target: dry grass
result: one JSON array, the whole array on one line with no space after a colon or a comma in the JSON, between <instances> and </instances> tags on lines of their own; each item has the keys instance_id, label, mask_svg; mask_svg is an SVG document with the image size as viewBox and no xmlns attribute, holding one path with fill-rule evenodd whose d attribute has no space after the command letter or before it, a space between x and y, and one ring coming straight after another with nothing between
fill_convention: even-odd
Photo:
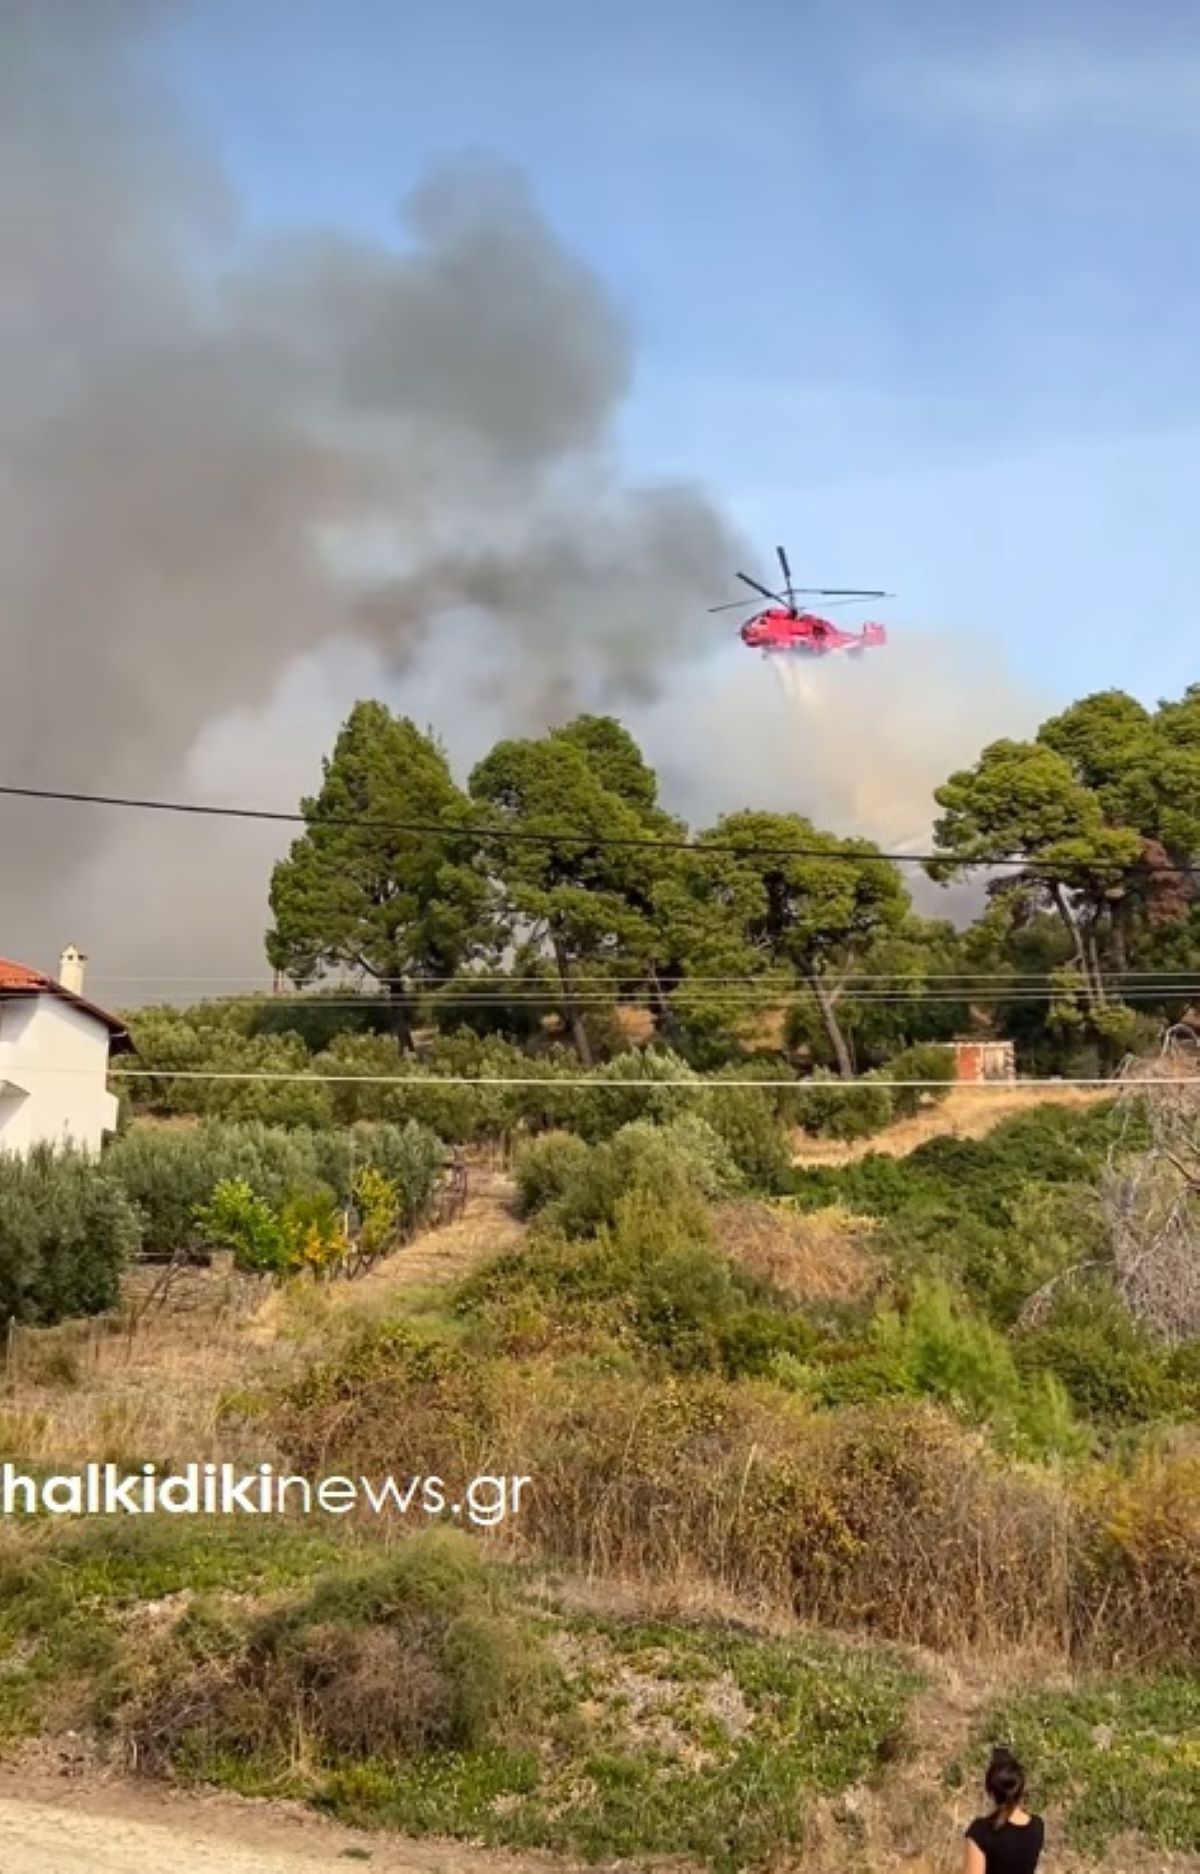
<instances>
[{"instance_id":1,"label":"dry grass","mask_svg":"<svg viewBox=\"0 0 1200 1874\"><path fill-rule=\"evenodd\" d=\"M0 1436L6 1446L30 1463L81 1464L91 1460L126 1464L199 1462L239 1456L222 1421L222 1402L229 1393L264 1378L264 1345L253 1314L227 1308L218 1281L206 1301L175 1312L170 1307L135 1326L126 1319L23 1334L0 1401ZM294 1351L277 1344L267 1360L283 1362Z\"/></svg>"},{"instance_id":2,"label":"dry grass","mask_svg":"<svg viewBox=\"0 0 1200 1874\"><path fill-rule=\"evenodd\" d=\"M721 1206L716 1215L717 1242L722 1251L751 1275L768 1282L781 1291L803 1301L850 1301L871 1292L879 1273L868 1246L873 1224L833 1206L807 1215L776 1205L746 1200Z\"/></svg>"},{"instance_id":3,"label":"dry grass","mask_svg":"<svg viewBox=\"0 0 1200 1874\"><path fill-rule=\"evenodd\" d=\"M1000 1084L954 1087L944 1102L898 1122L870 1138L848 1142L811 1138L802 1132L794 1134L794 1162L800 1166L837 1166L853 1163L874 1152L902 1158L935 1137L982 1138L1003 1121L1037 1106L1054 1105L1081 1108L1098 1104L1112 1096L1102 1089L1073 1087L1066 1083L1032 1088Z\"/></svg>"},{"instance_id":4,"label":"dry grass","mask_svg":"<svg viewBox=\"0 0 1200 1874\"><path fill-rule=\"evenodd\" d=\"M464 1216L441 1229L423 1232L356 1282L319 1287L303 1283L280 1291L214 1271L188 1271L175 1278L161 1303L147 1306L148 1294L162 1271L134 1269L127 1280L120 1316L19 1332L13 1338L0 1392L0 1443L29 1463L154 1462L263 1461L273 1457L267 1427L244 1427L225 1407L238 1394L261 1391L296 1375L317 1353L330 1354L359 1328L388 1314L398 1293L458 1280L480 1262L513 1246L522 1232L510 1209L511 1185L503 1175L479 1170Z\"/></svg>"}]
</instances>

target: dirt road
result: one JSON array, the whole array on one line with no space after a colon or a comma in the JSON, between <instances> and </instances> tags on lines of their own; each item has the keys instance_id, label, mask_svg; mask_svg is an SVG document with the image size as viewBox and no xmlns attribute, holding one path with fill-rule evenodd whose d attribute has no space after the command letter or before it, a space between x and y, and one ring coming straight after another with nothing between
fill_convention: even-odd
<instances>
[{"instance_id":1,"label":"dirt road","mask_svg":"<svg viewBox=\"0 0 1200 1874\"><path fill-rule=\"evenodd\" d=\"M17 1794L18 1780L7 1774L0 1783L0 1865L6 1874L306 1874L360 1866L375 1874L477 1874L544 1874L539 1859L496 1856L465 1844L399 1841L343 1829L288 1805L240 1803L235 1798L196 1796L136 1784L32 1786L28 1793Z\"/></svg>"}]
</instances>

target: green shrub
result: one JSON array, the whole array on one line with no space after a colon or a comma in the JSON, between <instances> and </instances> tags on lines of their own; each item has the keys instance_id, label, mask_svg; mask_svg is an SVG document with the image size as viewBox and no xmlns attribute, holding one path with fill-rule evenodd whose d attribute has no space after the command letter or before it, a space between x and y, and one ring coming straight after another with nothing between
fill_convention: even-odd
<instances>
[{"instance_id":1,"label":"green shrub","mask_svg":"<svg viewBox=\"0 0 1200 1874\"><path fill-rule=\"evenodd\" d=\"M605 1142L585 1150L587 1157L578 1161L573 1173L565 1177L559 1194L542 1212L544 1224L574 1240L593 1238L613 1221L619 1201L629 1186L629 1165L621 1160L613 1143Z\"/></svg>"},{"instance_id":2,"label":"green shrub","mask_svg":"<svg viewBox=\"0 0 1200 1874\"><path fill-rule=\"evenodd\" d=\"M144 1010L130 1016L130 1026L142 1072L133 1084L133 1099L138 1109L167 1114L258 1120L275 1124L321 1126L332 1119L331 1091L312 1076L313 1060L303 1042L295 1035L256 1035L244 1032L249 1013L239 1025L201 1021L193 1010L185 1017L173 1011ZM230 1074L283 1075L282 1079L224 1079ZM198 1079L172 1078L172 1071L200 1074Z\"/></svg>"},{"instance_id":3,"label":"green shrub","mask_svg":"<svg viewBox=\"0 0 1200 1874\"><path fill-rule=\"evenodd\" d=\"M103 1165L136 1207L141 1218L146 1249L153 1252L170 1252L187 1246L195 1237L195 1213L211 1194L216 1183L231 1169L230 1160L216 1149L208 1129L135 1125L105 1147Z\"/></svg>"},{"instance_id":4,"label":"green shrub","mask_svg":"<svg viewBox=\"0 0 1200 1874\"><path fill-rule=\"evenodd\" d=\"M340 1179L326 1178L340 1196L350 1196L353 1170L367 1166L389 1180L398 1194L398 1216L403 1227L412 1228L426 1218L440 1187L445 1161L445 1151L440 1138L428 1126L411 1119L401 1125L382 1125L354 1128L348 1141L353 1156ZM318 1134L318 1153L323 1142Z\"/></svg>"},{"instance_id":5,"label":"green shrub","mask_svg":"<svg viewBox=\"0 0 1200 1874\"><path fill-rule=\"evenodd\" d=\"M425 1086L397 1083L425 1080L420 1066L401 1054L393 1037L375 1033L346 1033L336 1036L312 1062L315 1071L337 1077L328 1087L332 1116L337 1125L347 1127L364 1122L402 1123L421 1112ZM454 1089L447 1089L446 1095L453 1095Z\"/></svg>"},{"instance_id":6,"label":"green shrub","mask_svg":"<svg viewBox=\"0 0 1200 1874\"><path fill-rule=\"evenodd\" d=\"M327 1768L358 1760L395 1764L422 1753L478 1751L519 1734L555 1679L534 1631L508 1611L498 1586L469 1540L453 1531L433 1531L407 1540L386 1560L329 1576L297 1603L246 1622L242 1644L215 1674L210 1663L180 1675L177 1660L127 1723L142 1762L151 1768L184 1767L193 1773L212 1772L230 1759L242 1758L261 1779L286 1773L301 1754Z\"/></svg>"},{"instance_id":7,"label":"green shrub","mask_svg":"<svg viewBox=\"0 0 1200 1874\"><path fill-rule=\"evenodd\" d=\"M857 1345L833 1343L817 1350L816 1360L801 1371L785 1367L779 1375L785 1382L808 1392L828 1407L898 1396L925 1398L949 1408L969 1422L990 1428L1001 1442L1034 1455L1078 1455L1087 1449L1087 1439L1074 1422L1067 1396L1053 1374L1022 1375L1006 1337L959 1302L946 1285L919 1280L903 1309L883 1308L874 1316L866 1339Z\"/></svg>"},{"instance_id":8,"label":"green shrub","mask_svg":"<svg viewBox=\"0 0 1200 1874\"><path fill-rule=\"evenodd\" d=\"M845 1167L794 1171L788 1184L806 1208L837 1202L861 1214L887 1217L909 1208L968 1210L983 1222L1007 1226L1016 1196L1029 1184L1081 1187L1096 1181L1119 1134L1110 1105L1076 1110L1046 1104L1002 1122L984 1139L933 1138L902 1159L873 1153ZM1140 1149L1143 1136L1135 1120L1125 1137L1130 1150Z\"/></svg>"},{"instance_id":9,"label":"green shrub","mask_svg":"<svg viewBox=\"0 0 1200 1874\"><path fill-rule=\"evenodd\" d=\"M809 1134L850 1141L870 1136L886 1127L895 1112L890 1090L865 1080L851 1084L823 1070L818 1070L803 1088L799 1111L800 1123Z\"/></svg>"},{"instance_id":10,"label":"green shrub","mask_svg":"<svg viewBox=\"0 0 1200 1874\"><path fill-rule=\"evenodd\" d=\"M681 1187L708 1201L735 1194L742 1186L738 1165L725 1139L707 1118L690 1111L662 1125L643 1119L624 1125L611 1141L617 1162L627 1182L661 1188Z\"/></svg>"},{"instance_id":11,"label":"green shrub","mask_svg":"<svg viewBox=\"0 0 1200 1874\"><path fill-rule=\"evenodd\" d=\"M197 1211L196 1224L202 1240L211 1247L231 1250L238 1267L254 1273L282 1273L290 1261L288 1234L280 1218L266 1201L255 1193L245 1180L229 1179L217 1183L208 1204Z\"/></svg>"},{"instance_id":12,"label":"green shrub","mask_svg":"<svg viewBox=\"0 0 1200 1874\"><path fill-rule=\"evenodd\" d=\"M465 1030L481 1039L498 1038L518 1044L532 1043L542 1034L544 1010L554 1005L560 991L548 976L488 976L469 973L438 994L430 1006L430 1016L441 1033L454 1035Z\"/></svg>"},{"instance_id":13,"label":"green shrub","mask_svg":"<svg viewBox=\"0 0 1200 1874\"><path fill-rule=\"evenodd\" d=\"M236 1122L207 1121L197 1128L134 1127L109 1147L103 1161L142 1215L147 1248L169 1252L195 1241L195 1214L221 1182L241 1181L267 1203L277 1208L292 1195L310 1193L322 1185L316 1137L310 1129L274 1127L256 1121Z\"/></svg>"},{"instance_id":14,"label":"green shrub","mask_svg":"<svg viewBox=\"0 0 1200 1874\"><path fill-rule=\"evenodd\" d=\"M778 1356L808 1354L819 1336L773 1289L755 1282L714 1248L709 1210L686 1167L669 1159L659 1175L629 1179L618 1160L625 1133L639 1134L636 1124L610 1144L592 1148L587 1172L542 1212L543 1225L526 1246L479 1269L459 1289L456 1306L484 1345L520 1354L629 1348L652 1365L682 1372L718 1372L733 1377L770 1374ZM651 1130L669 1140L673 1127Z\"/></svg>"},{"instance_id":15,"label":"green shrub","mask_svg":"<svg viewBox=\"0 0 1200 1874\"><path fill-rule=\"evenodd\" d=\"M957 1205L950 1197L937 1202L919 1188L910 1203L894 1210L872 1239L874 1249L902 1280L929 1276L960 1290L997 1327L1012 1329L1028 1299L1055 1276L1103 1252L1102 1232L1093 1194L1089 1189L1032 1184L1018 1188L1008 1199L1008 1219L1004 1224L978 1217L968 1201Z\"/></svg>"},{"instance_id":16,"label":"green shrub","mask_svg":"<svg viewBox=\"0 0 1200 1874\"><path fill-rule=\"evenodd\" d=\"M368 1164L393 1181L401 1194L400 1219L409 1227L425 1216L439 1185L444 1154L440 1141L429 1129L409 1120L405 1125L362 1124L347 1130L273 1127L257 1122L207 1121L196 1127L134 1126L106 1149L104 1166L138 1208L147 1248L166 1253L196 1242L196 1216L221 1182L241 1182L276 1212L291 1200L332 1192L340 1201L348 1202L356 1169Z\"/></svg>"},{"instance_id":17,"label":"green shrub","mask_svg":"<svg viewBox=\"0 0 1200 1874\"><path fill-rule=\"evenodd\" d=\"M781 1088L726 1087L707 1093L698 1110L724 1141L748 1187L769 1194L785 1187L792 1162L790 1126L798 1121L802 1100L801 1095ZM786 1064L770 1061L756 1065L752 1062L723 1070L714 1077L718 1080L745 1080L757 1077L776 1079L786 1077Z\"/></svg>"},{"instance_id":18,"label":"green shrub","mask_svg":"<svg viewBox=\"0 0 1200 1874\"><path fill-rule=\"evenodd\" d=\"M664 1124L696 1109L697 1096L688 1085L678 1086L662 1083L676 1081L695 1083L699 1077L682 1057L668 1050L643 1050L624 1052L596 1069L590 1077L598 1091L577 1089L570 1122L572 1128L591 1141L607 1139L633 1120L644 1119Z\"/></svg>"},{"instance_id":19,"label":"green shrub","mask_svg":"<svg viewBox=\"0 0 1200 1874\"><path fill-rule=\"evenodd\" d=\"M518 1152L514 1161L514 1176L522 1215L528 1216L561 1199L567 1190L586 1170L592 1159L592 1149L576 1135L565 1132L549 1132L525 1144Z\"/></svg>"},{"instance_id":20,"label":"green shrub","mask_svg":"<svg viewBox=\"0 0 1200 1874\"><path fill-rule=\"evenodd\" d=\"M1200 1375L1189 1382L1185 1363L1171 1360L1130 1317L1106 1282L1093 1280L1077 1290L1065 1289L1045 1323L1015 1342L1020 1369L1027 1374L1051 1373L1061 1384L1079 1412L1111 1426L1137 1425L1170 1418L1187 1419L1200 1413Z\"/></svg>"},{"instance_id":21,"label":"green shrub","mask_svg":"<svg viewBox=\"0 0 1200 1874\"><path fill-rule=\"evenodd\" d=\"M298 1038L310 1054L320 1054L342 1035L374 1034L391 1035L392 1012L386 998L373 991L356 991L343 986L265 1000L256 1000L251 1006L248 1032L255 1036L286 1036Z\"/></svg>"},{"instance_id":22,"label":"green shrub","mask_svg":"<svg viewBox=\"0 0 1200 1874\"><path fill-rule=\"evenodd\" d=\"M57 1152L44 1146L21 1158L0 1154L0 1318L47 1326L73 1316L100 1313L117 1305L122 1271L141 1244L139 1217L116 1180L95 1160L71 1150Z\"/></svg>"},{"instance_id":23,"label":"green shrub","mask_svg":"<svg viewBox=\"0 0 1200 1874\"><path fill-rule=\"evenodd\" d=\"M945 1100L949 1094L956 1075L955 1057L951 1049L931 1044L910 1047L891 1057L879 1071L879 1077L884 1080L902 1080L923 1082L921 1087L908 1086L891 1089L893 1110L897 1118L915 1115L925 1104L937 1104Z\"/></svg>"},{"instance_id":24,"label":"green shrub","mask_svg":"<svg viewBox=\"0 0 1200 1874\"><path fill-rule=\"evenodd\" d=\"M652 1189L668 1202L672 1195L710 1200L736 1192L742 1181L731 1153L712 1126L695 1114L686 1114L662 1126L646 1120L628 1123L613 1137L590 1147L572 1134L550 1133L524 1147L515 1162L518 1188L524 1214L542 1213L547 1222L574 1239L592 1236L615 1221L620 1198L633 1187Z\"/></svg>"}]
</instances>

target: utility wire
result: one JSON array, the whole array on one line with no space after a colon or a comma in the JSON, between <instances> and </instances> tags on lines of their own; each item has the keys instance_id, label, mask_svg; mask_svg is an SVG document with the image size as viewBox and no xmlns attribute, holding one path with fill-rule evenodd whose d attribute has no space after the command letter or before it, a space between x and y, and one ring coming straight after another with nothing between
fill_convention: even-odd
<instances>
[{"instance_id":1,"label":"utility wire","mask_svg":"<svg viewBox=\"0 0 1200 1874\"><path fill-rule=\"evenodd\" d=\"M1087 989L1082 979L1066 987L960 990L851 989L837 1001L839 1008L854 1005L943 1005L1034 1004L1061 1000ZM726 990L711 989L689 994L683 1007L699 1009L728 1007L769 1010L810 1004L816 999L812 990L758 991L730 987ZM535 995L483 995L455 998L451 1010L557 1009L565 1003L561 993L550 991ZM1163 986L1133 986L1121 991L1108 986L1115 1000L1127 1002L1191 999L1200 995L1200 981ZM584 990L569 997L572 1007L654 1012L648 1000L625 998ZM386 1013L389 1005L381 998L352 1001L327 1000L315 1007L335 1013L371 1010ZM314 1008L295 999L266 997L237 999L249 1009ZM166 1007L181 1018L204 1003L175 1005L149 1004L124 1011L132 1018Z\"/></svg>"},{"instance_id":2,"label":"utility wire","mask_svg":"<svg viewBox=\"0 0 1200 1874\"><path fill-rule=\"evenodd\" d=\"M0 784L0 797L109 807L139 811L316 827L321 825L493 842L557 846L573 844L589 848L625 848L753 857L789 857L862 864L874 862L944 866L956 870L1013 868L1054 878L1102 872L1118 876L1137 874L1140 863L1104 860L1055 863L1003 854L955 855L951 853L911 853L828 849L781 842L759 845L734 841L533 830L528 828L503 828L475 822L456 825L428 822L320 814L310 819L301 812L108 795ZM1156 875L1200 876L1200 864L1155 866Z\"/></svg>"},{"instance_id":3,"label":"utility wire","mask_svg":"<svg viewBox=\"0 0 1200 1874\"><path fill-rule=\"evenodd\" d=\"M659 1089L718 1090L786 1090L798 1094L815 1085L820 1091L874 1087L931 1091L942 1088L1001 1091L1012 1088L1051 1087L1077 1089L1168 1087L1173 1090L1190 1083L1200 1093L1200 1079L1191 1082L1163 1076L1062 1079L1046 1077L1019 1077L997 1081L931 1081L927 1079L888 1079L863 1076L815 1081L791 1078L765 1079L668 1078L637 1080L575 1076L362 1075L244 1070L169 1069L161 1068L109 1068L110 1078L196 1081L408 1086L429 1091L442 1087L539 1088L549 1092L563 1088L654 1092ZM39 1072L67 1075L90 1074L92 1070L77 1068L39 1068Z\"/></svg>"},{"instance_id":4,"label":"utility wire","mask_svg":"<svg viewBox=\"0 0 1200 1874\"><path fill-rule=\"evenodd\" d=\"M654 979L663 987L702 985L770 984L770 973L688 974L660 974L655 978L632 971L611 974L580 974L572 977L574 985L611 987L651 985ZM319 1006L335 1005L342 994L349 1005L386 999L380 987L357 992L348 984L338 983L333 994L314 988L280 990L252 987L228 990L233 999L263 998L275 1001L298 1001ZM429 990L470 991L475 987L499 994L508 984L514 989L557 988L548 978L481 974L477 976L457 974L414 978L420 993ZM1046 982L1057 970L1072 967L1066 963L1047 969L1009 972L1005 970L924 972L919 979L924 983L979 984L1020 984ZM106 973L99 978L106 986L121 984L245 984L245 977L114 975ZM1155 983L1181 980L1194 981L1198 970L1124 970L1102 971L1106 985L1144 979ZM903 971L865 970L839 977L839 983L885 982L902 985L911 979Z\"/></svg>"}]
</instances>

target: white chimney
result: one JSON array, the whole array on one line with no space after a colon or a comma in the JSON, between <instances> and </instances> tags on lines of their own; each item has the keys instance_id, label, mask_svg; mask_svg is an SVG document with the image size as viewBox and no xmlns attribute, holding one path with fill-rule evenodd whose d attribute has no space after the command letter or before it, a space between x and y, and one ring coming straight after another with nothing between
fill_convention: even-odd
<instances>
[{"instance_id":1,"label":"white chimney","mask_svg":"<svg viewBox=\"0 0 1200 1874\"><path fill-rule=\"evenodd\" d=\"M62 952L60 960L59 979L60 986L72 994L80 996L83 994L87 957L74 946L70 945Z\"/></svg>"}]
</instances>

